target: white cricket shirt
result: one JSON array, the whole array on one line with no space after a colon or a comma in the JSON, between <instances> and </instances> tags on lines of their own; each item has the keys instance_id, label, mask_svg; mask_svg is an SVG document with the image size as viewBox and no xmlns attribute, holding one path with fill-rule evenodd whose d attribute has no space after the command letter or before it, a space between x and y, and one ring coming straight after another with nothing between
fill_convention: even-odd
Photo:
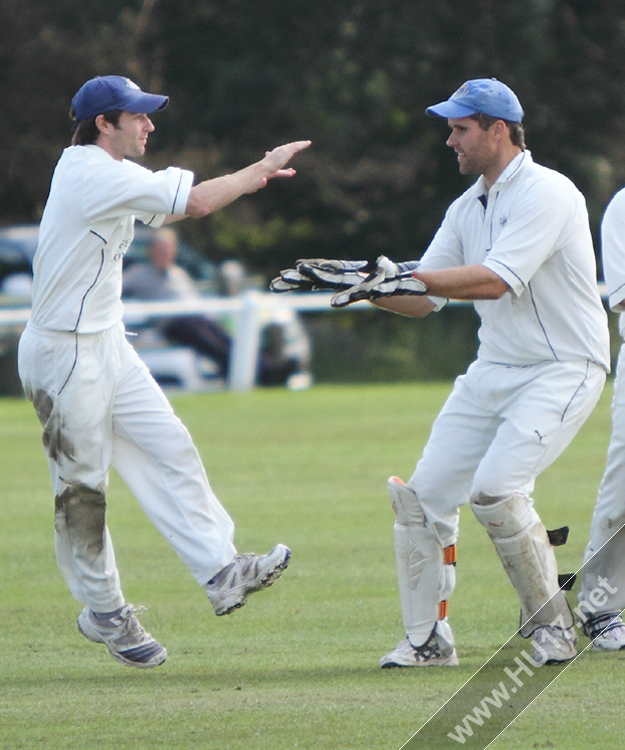
<instances>
[{"instance_id":1,"label":"white cricket shirt","mask_svg":"<svg viewBox=\"0 0 625 750\"><path fill-rule=\"evenodd\" d=\"M512 160L488 192L482 176L449 207L442 224L422 259L422 271L482 263L504 280L511 288L498 300L474 301L480 320L478 358L502 364L525 365L548 361L592 360L609 372L610 363L607 318L597 286L596 263L584 197L569 179L559 173L534 163L529 151L524 151Z\"/></svg>"},{"instance_id":2,"label":"white cricket shirt","mask_svg":"<svg viewBox=\"0 0 625 750\"><path fill-rule=\"evenodd\" d=\"M604 277L607 288L610 309L619 313L619 333L625 338L625 274L625 188L615 194L606 209L601 226L601 240Z\"/></svg>"},{"instance_id":3,"label":"white cricket shirt","mask_svg":"<svg viewBox=\"0 0 625 750\"><path fill-rule=\"evenodd\" d=\"M69 147L65 149L55 169L48 198L40 225L38 247L33 260L33 298L31 320L34 325L51 330L82 333L95 333L109 328L121 321L123 312L121 300L122 260L133 238L135 218L153 227L160 226L168 214L184 215L194 176L192 172L172 167L156 173L128 160L118 161L97 145Z\"/></svg>"}]
</instances>

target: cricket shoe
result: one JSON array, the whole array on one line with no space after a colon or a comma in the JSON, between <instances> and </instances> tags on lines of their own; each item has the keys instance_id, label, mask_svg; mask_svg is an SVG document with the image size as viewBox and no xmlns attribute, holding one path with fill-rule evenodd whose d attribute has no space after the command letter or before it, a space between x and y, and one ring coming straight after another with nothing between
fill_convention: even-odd
<instances>
[{"instance_id":1,"label":"cricket shoe","mask_svg":"<svg viewBox=\"0 0 625 750\"><path fill-rule=\"evenodd\" d=\"M560 627L551 625L546 625L537 628L532 635L533 659L537 666L542 666L546 664L555 664L567 661L574 658L577 654L575 646L578 639L577 633L572 629L564 629Z\"/></svg>"},{"instance_id":2,"label":"cricket shoe","mask_svg":"<svg viewBox=\"0 0 625 750\"><path fill-rule=\"evenodd\" d=\"M251 553L247 553L236 556L234 560L222 570L204 586L217 616L226 615L243 606L251 593L261 590L271 585L281 575L283 570L287 568L291 552L286 546L278 543L267 555L258 555Z\"/></svg>"},{"instance_id":3,"label":"cricket shoe","mask_svg":"<svg viewBox=\"0 0 625 750\"><path fill-rule=\"evenodd\" d=\"M414 647L408 638L400 642L395 649L380 659L378 664L382 668L405 667L448 666L458 666L458 659L455 649L452 645L451 650L443 651L436 638L436 634L432 633L427 642L419 647Z\"/></svg>"},{"instance_id":4,"label":"cricket shoe","mask_svg":"<svg viewBox=\"0 0 625 750\"><path fill-rule=\"evenodd\" d=\"M592 641L592 650L597 651L617 651L625 648L625 624L620 613L617 612L613 613L604 613L589 618L582 626L583 631Z\"/></svg>"},{"instance_id":5,"label":"cricket shoe","mask_svg":"<svg viewBox=\"0 0 625 750\"><path fill-rule=\"evenodd\" d=\"M123 664L139 668L150 668L158 666L167 659L167 650L147 632L143 628L139 623L135 615L140 614L146 610L142 607L134 608L132 604L127 604L112 617L105 619L98 618L93 611L88 608L84 608L77 620L78 629L89 641L106 644L112 657Z\"/></svg>"}]
</instances>

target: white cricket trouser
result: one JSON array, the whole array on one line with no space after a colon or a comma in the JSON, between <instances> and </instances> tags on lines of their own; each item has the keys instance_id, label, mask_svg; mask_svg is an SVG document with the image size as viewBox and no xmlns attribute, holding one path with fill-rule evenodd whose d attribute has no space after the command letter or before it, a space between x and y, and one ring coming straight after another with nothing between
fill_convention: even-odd
<instances>
[{"instance_id":1,"label":"white cricket trouser","mask_svg":"<svg viewBox=\"0 0 625 750\"><path fill-rule=\"evenodd\" d=\"M234 524L213 493L194 444L161 390L126 338L122 324L98 334L75 334L42 330L29 323L20 339L18 357L19 372L26 395L32 401L43 427L43 439L55 496L55 542L57 562L73 596L95 611L110 612L125 604L105 516L109 468L114 466L156 528L167 540L201 586L233 560L236 552L232 543Z\"/></svg>"},{"instance_id":2,"label":"white cricket trouser","mask_svg":"<svg viewBox=\"0 0 625 750\"><path fill-rule=\"evenodd\" d=\"M408 484L416 494L426 517L426 526L443 547L456 543L458 531L458 508L478 496L506 498L514 494L524 495L530 503L536 477L562 453L595 407L605 383L606 374L602 367L592 362L549 362L528 366L507 366L477 360L455 383L453 390L434 423L427 445Z\"/></svg>"},{"instance_id":3,"label":"white cricket trouser","mask_svg":"<svg viewBox=\"0 0 625 750\"><path fill-rule=\"evenodd\" d=\"M617 363L612 404L612 430L606 465L599 490L591 526L589 543L586 550L582 575L582 587L578 599L587 603L584 612L611 613L625 609L625 394L625 343L620 350ZM607 579L608 585L600 585L600 578Z\"/></svg>"}]
</instances>

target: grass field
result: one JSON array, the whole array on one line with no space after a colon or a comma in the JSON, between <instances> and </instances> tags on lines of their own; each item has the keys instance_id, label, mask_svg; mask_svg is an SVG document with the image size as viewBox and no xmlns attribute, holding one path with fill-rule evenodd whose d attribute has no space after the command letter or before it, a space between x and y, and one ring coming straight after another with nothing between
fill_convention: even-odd
<instances>
[{"instance_id":1,"label":"grass field","mask_svg":"<svg viewBox=\"0 0 625 750\"><path fill-rule=\"evenodd\" d=\"M460 668L443 670L379 670L376 660L402 638L392 539L393 515L386 494L387 475L409 475L450 384L317 387L299 394L280 389L241 394L224 393L173 399L175 409L193 433L215 490L237 523L236 544L241 551L265 551L280 540L292 547L292 563L277 585L251 598L246 607L226 618L215 618L208 601L164 540L157 534L117 476L111 476L109 519L127 600L149 608L141 621L170 651L164 666L143 672L114 663L105 648L85 641L74 626L80 607L67 592L53 559L52 500L37 422L29 404L20 400L0 399L0 750L31 748L50 750L180 748L280 750L397 750L511 636L518 618L518 603L489 541L466 507L462 512L456 587L450 614L461 661ZM491 747L496 748L617 748L621 743L625 656L584 653ZM540 478L534 498L547 527L571 526L570 542L557 552L562 572L579 568L608 441L610 385L597 409L563 457Z\"/></svg>"}]
</instances>

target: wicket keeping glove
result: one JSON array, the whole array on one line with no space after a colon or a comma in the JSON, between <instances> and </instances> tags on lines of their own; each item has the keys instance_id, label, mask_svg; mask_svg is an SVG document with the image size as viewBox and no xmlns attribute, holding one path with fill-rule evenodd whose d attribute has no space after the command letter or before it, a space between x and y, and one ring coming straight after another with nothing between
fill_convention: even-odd
<instances>
[{"instance_id":1,"label":"wicket keeping glove","mask_svg":"<svg viewBox=\"0 0 625 750\"><path fill-rule=\"evenodd\" d=\"M360 283L366 279L371 266L367 261L354 261L332 260L318 258L316 259L299 259L293 268L282 270L279 276L273 279L270 284L270 289L275 292L300 291L335 291L349 288Z\"/></svg>"},{"instance_id":2,"label":"wicket keeping glove","mask_svg":"<svg viewBox=\"0 0 625 750\"><path fill-rule=\"evenodd\" d=\"M308 292L309 291L317 291L318 289L309 278L302 275L296 266L292 268L286 269L281 271L279 276L271 280L270 285L270 290L278 293L294 291Z\"/></svg>"},{"instance_id":3,"label":"wicket keeping glove","mask_svg":"<svg viewBox=\"0 0 625 750\"><path fill-rule=\"evenodd\" d=\"M385 256L380 256L376 262L376 268L364 280L348 289L335 294L331 300L332 307L343 307L356 301L365 299L370 300L388 296L413 295L425 295L428 291L427 286L412 274L421 264L417 261L394 263Z\"/></svg>"}]
</instances>

